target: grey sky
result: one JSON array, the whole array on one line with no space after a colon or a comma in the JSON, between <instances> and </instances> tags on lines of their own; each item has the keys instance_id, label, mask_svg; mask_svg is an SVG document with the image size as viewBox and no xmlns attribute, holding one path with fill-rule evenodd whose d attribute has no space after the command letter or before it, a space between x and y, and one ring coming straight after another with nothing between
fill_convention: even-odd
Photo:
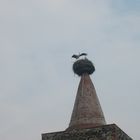
<instances>
[{"instance_id":1,"label":"grey sky","mask_svg":"<svg viewBox=\"0 0 140 140\"><path fill-rule=\"evenodd\" d=\"M140 120L140 77L139 73L140 69L140 12L140 0L87 0L13 0L0 0L0 7L0 89L0 139L5 140L18 140L20 136L20 140L37 140L41 139L41 133L47 132L64 130L68 126L79 81L79 77L73 74L72 69L73 60L71 58L72 53L87 52L89 58L95 65L96 71L91 77L95 86L108 124L115 123L123 130L135 140L139 140Z\"/></svg>"}]
</instances>

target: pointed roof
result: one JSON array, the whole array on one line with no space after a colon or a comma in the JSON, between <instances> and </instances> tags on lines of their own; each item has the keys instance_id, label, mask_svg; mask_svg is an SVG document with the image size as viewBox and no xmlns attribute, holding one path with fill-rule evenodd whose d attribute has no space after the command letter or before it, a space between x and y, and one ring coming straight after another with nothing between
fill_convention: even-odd
<instances>
[{"instance_id":1,"label":"pointed roof","mask_svg":"<svg viewBox=\"0 0 140 140\"><path fill-rule=\"evenodd\" d=\"M83 74L82 72L81 78L78 89L72 114L68 129L69 130L74 129L89 128L97 126L105 125L106 124L102 109L98 98L96 93L95 88L92 82L88 73L84 72Z\"/></svg>"}]
</instances>

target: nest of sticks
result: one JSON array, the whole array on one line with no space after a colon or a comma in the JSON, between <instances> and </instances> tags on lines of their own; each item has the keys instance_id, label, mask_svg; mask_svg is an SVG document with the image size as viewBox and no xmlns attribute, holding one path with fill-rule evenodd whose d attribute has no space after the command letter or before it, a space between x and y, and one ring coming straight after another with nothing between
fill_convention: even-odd
<instances>
[{"instance_id":1,"label":"nest of sticks","mask_svg":"<svg viewBox=\"0 0 140 140\"><path fill-rule=\"evenodd\" d=\"M90 75L91 74L95 71L95 67L94 67L93 63L86 58L85 59L81 59L76 61L73 65L73 69L74 73L75 73L79 76L83 75L81 74L86 74L86 73Z\"/></svg>"}]
</instances>

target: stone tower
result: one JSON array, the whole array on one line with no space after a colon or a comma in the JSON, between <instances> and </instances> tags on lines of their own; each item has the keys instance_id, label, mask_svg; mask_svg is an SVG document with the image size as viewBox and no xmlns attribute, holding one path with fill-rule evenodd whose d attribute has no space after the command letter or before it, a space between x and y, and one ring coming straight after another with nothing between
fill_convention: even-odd
<instances>
[{"instance_id":1,"label":"stone tower","mask_svg":"<svg viewBox=\"0 0 140 140\"><path fill-rule=\"evenodd\" d=\"M106 123L102 109L98 98L96 92L95 88L90 78L90 76L95 70L95 68L92 62L86 58L82 59L79 59L75 61L73 65L73 69L74 73L81 77L74 106L73 109L70 122L68 128L64 131L59 132L47 133L42 134L42 140L132 140L128 135L121 130L118 126L114 124L106 125Z\"/></svg>"}]
</instances>

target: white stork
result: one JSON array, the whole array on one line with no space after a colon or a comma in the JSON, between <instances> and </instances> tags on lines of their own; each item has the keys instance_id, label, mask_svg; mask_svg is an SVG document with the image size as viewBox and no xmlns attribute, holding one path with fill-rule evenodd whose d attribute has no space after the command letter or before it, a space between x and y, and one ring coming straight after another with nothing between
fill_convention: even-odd
<instances>
[{"instance_id":1,"label":"white stork","mask_svg":"<svg viewBox=\"0 0 140 140\"><path fill-rule=\"evenodd\" d=\"M82 53L78 55L75 55L77 54L72 55L72 58L78 59L82 56L87 56L87 53Z\"/></svg>"}]
</instances>

